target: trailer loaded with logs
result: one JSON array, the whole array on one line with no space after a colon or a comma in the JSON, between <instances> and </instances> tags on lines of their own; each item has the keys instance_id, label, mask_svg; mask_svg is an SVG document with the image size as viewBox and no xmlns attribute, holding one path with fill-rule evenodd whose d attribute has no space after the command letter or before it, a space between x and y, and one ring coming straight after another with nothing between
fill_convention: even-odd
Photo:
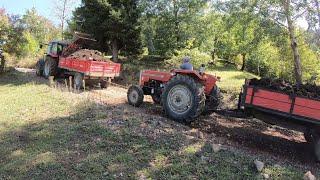
<instances>
[{"instance_id":1,"label":"trailer loaded with logs","mask_svg":"<svg viewBox=\"0 0 320 180\"><path fill-rule=\"evenodd\" d=\"M239 99L239 107L246 115L255 117L268 123L278 125L303 132L307 142L312 143L317 160L320 161L320 87L314 84L296 85L280 80L261 79L261 80L254 79L246 81Z\"/></svg>"},{"instance_id":2,"label":"trailer loaded with logs","mask_svg":"<svg viewBox=\"0 0 320 180\"><path fill-rule=\"evenodd\" d=\"M38 61L36 67L36 74L39 76L44 76L46 79L50 76L58 77L63 76L69 76L73 77L73 81L74 85L77 89L83 88L84 85L83 82L98 83L100 84L101 88L106 88L107 85L111 80L120 75L120 69L121 65L113 62L109 59L105 58L102 53L96 50L92 50L94 46L95 40L90 37L90 35L76 32L74 38L72 42L60 41L53 41L48 44L48 49L46 54L44 58Z\"/></svg>"}]
</instances>

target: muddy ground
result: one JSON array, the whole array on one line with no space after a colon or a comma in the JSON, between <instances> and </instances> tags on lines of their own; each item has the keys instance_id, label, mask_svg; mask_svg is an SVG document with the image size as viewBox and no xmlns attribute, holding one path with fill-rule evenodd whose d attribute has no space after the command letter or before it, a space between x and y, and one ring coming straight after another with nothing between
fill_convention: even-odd
<instances>
[{"instance_id":1,"label":"muddy ground","mask_svg":"<svg viewBox=\"0 0 320 180\"><path fill-rule=\"evenodd\" d=\"M275 162L280 165L285 164L305 170L306 172L310 170L319 175L320 164L314 160L312 146L306 142L302 134L304 133L267 124L257 119L247 118L236 118L223 116L215 113L211 115L199 117L195 122L190 125L187 125L175 122L168 119L164 116L161 106L153 104L152 99L146 95L145 102L140 108L134 108L128 105L126 98L127 90L123 87L111 85L107 89L102 90L97 87L92 87L91 89L84 92L75 92L100 104L106 104L116 109L137 110L140 112L144 112L145 116L158 121L162 121L179 127L187 133L191 131L197 133L199 139L207 139L208 141L216 143L229 150L251 155L262 160ZM34 71L19 69L37 80L40 79L35 76ZM63 88L65 85L57 83L59 85L55 88ZM228 107L235 107L235 104L229 104ZM232 102L228 97L226 101Z\"/></svg>"}]
</instances>

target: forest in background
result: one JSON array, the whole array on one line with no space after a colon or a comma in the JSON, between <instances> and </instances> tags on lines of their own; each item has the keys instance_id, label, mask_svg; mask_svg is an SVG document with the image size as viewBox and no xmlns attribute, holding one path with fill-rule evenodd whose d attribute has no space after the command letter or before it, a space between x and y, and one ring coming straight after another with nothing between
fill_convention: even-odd
<instances>
[{"instance_id":1,"label":"forest in background","mask_svg":"<svg viewBox=\"0 0 320 180\"><path fill-rule=\"evenodd\" d=\"M70 38L73 31L79 31L93 34L99 43L98 49L113 57L124 56L138 60L142 57L149 57L159 59L165 59L168 63L175 64L180 63L183 56L190 56L196 67L203 63L213 66L219 63L232 64L241 70L245 70L263 77L282 78L292 81L299 81L298 77L302 75L303 82L310 82L319 81L320 77L319 49L320 13L318 0L233 0L223 1L213 0L97 0L82 0L81 5L72 12L61 11L61 13L69 13L71 18L61 20L69 25L67 26L61 23L62 28L54 26L51 21L39 15L35 9L31 9L21 16L7 14L5 9L0 10L0 42L9 65L25 67L32 67L43 55L46 49L40 49L39 44L48 42L54 39ZM304 19L308 27L299 27L300 19Z\"/></svg>"}]
</instances>

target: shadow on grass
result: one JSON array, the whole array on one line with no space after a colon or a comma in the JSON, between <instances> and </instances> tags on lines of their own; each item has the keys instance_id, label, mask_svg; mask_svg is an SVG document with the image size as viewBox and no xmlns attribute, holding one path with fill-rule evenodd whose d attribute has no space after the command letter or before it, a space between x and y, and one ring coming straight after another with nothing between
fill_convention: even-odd
<instances>
[{"instance_id":1,"label":"shadow on grass","mask_svg":"<svg viewBox=\"0 0 320 180\"><path fill-rule=\"evenodd\" d=\"M15 69L11 69L11 70L0 75L0 86L3 85L19 86L22 85L30 83L37 84L48 84L47 80L43 78L37 77L34 72L22 72L18 71Z\"/></svg>"},{"instance_id":2,"label":"shadow on grass","mask_svg":"<svg viewBox=\"0 0 320 180\"><path fill-rule=\"evenodd\" d=\"M225 177L229 179L237 177L244 179L255 177L257 173L251 168L251 159L241 162L243 167L232 165L233 159L246 158L235 155L230 156L231 152L225 152L221 156L208 150L203 151L201 147L209 145L196 138L191 138L182 133L187 127L167 124L154 117L141 114L138 109L131 108L126 105L108 106L94 104L79 107L76 113L69 116L49 119L36 123L21 127L0 134L1 139L0 156L0 179L65 179L69 178L76 179L132 179L150 177L157 179L166 178L204 178ZM201 157L209 156L215 161L209 161ZM239 171L242 167L246 168L245 172ZM215 164L218 162L225 162L222 164ZM198 147L194 147L195 143Z\"/></svg>"}]
</instances>

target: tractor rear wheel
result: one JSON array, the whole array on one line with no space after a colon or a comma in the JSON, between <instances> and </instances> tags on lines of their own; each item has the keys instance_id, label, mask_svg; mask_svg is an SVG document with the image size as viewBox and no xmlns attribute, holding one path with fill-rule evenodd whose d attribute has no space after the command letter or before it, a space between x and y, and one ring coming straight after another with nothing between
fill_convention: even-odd
<instances>
[{"instance_id":1,"label":"tractor rear wheel","mask_svg":"<svg viewBox=\"0 0 320 180\"><path fill-rule=\"evenodd\" d=\"M57 61L51 58L48 58L45 62L44 66L44 70L43 73L45 78L49 78L51 76L55 76L57 75L57 71L58 65Z\"/></svg>"},{"instance_id":2,"label":"tractor rear wheel","mask_svg":"<svg viewBox=\"0 0 320 180\"><path fill-rule=\"evenodd\" d=\"M83 84L84 76L82 73L75 73L74 78L74 84L76 89L78 89L78 90L83 88Z\"/></svg>"},{"instance_id":3,"label":"tractor rear wheel","mask_svg":"<svg viewBox=\"0 0 320 180\"><path fill-rule=\"evenodd\" d=\"M144 95L144 93L141 87L136 85L132 85L128 90L127 95L128 103L133 106L138 107L143 103Z\"/></svg>"},{"instance_id":4,"label":"tractor rear wheel","mask_svg":"<svg viewBox=\"0 0 320 180\"><path fill-rule=\"evenodd\" d=\"M220 106L222 102L223 97L221 93L219 88L216 86L214 86L209 96L206 98L205 109L203 113L204 114L208 115L212 113L217 110Z\"/></svg>"},{"instance_id":5,"label":"tractor rear wheel","mask_svg":"<svg viewBox=\"0 0 320 180\"><path fill-rule=\"evenodd\" d=\"M172 78L165 86L164 91L162 95L162 100L164 111L168 117L177 121L182 121L188 123L192 122L193 120L201 114L204 108L205 102L205 97L203 85L196 82L192 77L179 75Z\"/></svg>"}]
</instances>

